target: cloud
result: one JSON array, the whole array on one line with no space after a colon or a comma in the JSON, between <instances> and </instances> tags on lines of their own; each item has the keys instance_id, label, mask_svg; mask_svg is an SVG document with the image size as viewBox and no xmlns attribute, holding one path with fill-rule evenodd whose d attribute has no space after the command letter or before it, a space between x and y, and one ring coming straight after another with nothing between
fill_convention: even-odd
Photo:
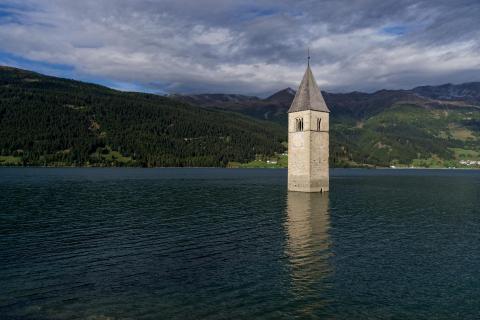
<instances>
[{"instance_id":1,"label":"cloud","mask_svg":"<svg viewBox=\"0 0 480 320\"><path fill-rule=\"evenodd\" d=\"M38 65L37 70L45 72L49 65L70 66L61 70L52 67L48 73L65 76L66 69L69 77L107 83L117 83L117 87L163 93L178 92L232 92L252 94L267 94L287 86L296 87L302 77L306 60L306 48L310 47L314 72L321 87L331 91L363 90L370 91L386 88L407 88L425 84L480 81L480 28L480 5L477 0L467 1L392 1L359 1L267 0L263 1L209 0L136 0L73 1L67 0L5 0L0 6L0 63L29 67Z\"/></svg>"}]
</instances>

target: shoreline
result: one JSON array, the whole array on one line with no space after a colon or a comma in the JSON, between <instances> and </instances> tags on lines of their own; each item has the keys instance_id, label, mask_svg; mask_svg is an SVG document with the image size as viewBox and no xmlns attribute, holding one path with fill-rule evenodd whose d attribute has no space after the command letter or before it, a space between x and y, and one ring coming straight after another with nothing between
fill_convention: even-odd
<instances>
[{"instance_id":1,"label":"shoreline","mask_svg":"<svg viewBox=\"0 0 480 320\"><path fill-rule=\"evenodd\" d=\"M232 170L239 169L244 170L265 169L272 170L285 169L289 169L286 167L240 167L152 167L130 166L32 166L0 165L0 169L7 168L32 168L55 169L85 169L87 168L96 169L162 169L226 169ZM480 168L475 167L469 168L468 167L462 168L433 167L397 167L393 168L389 167L329 167L330 170L340 169L367 170L480 170Z\"/></svg>"}]
</instances>

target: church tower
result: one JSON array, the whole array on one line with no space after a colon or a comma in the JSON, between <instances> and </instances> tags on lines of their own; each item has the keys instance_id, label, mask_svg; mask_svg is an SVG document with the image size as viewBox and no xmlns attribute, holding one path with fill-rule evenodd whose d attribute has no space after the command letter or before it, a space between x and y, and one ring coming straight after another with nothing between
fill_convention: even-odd
<instances>
[{"instance_id":1,"label":"church tower","mask_svg":"<svg viewBox=\"0 0 480 320\"><path fill-rule=\"evenodd\" d=\"M316 83L309 64L288 113L288 191L313 192L324 192L329 191L329 110Z\"/></svg>"}]
</instances>

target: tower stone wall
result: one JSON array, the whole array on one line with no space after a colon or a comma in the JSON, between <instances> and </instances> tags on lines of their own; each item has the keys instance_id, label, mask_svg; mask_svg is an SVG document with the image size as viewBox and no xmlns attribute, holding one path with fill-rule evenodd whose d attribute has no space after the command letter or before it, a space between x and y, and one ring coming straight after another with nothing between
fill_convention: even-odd
<instances>
[{"instance_id":1,"label":"tower stone wall","mask_svg":"<svg viewBox=\"0 0 480 320\"><path fill-rule=\"evenodd\" d=\"M324 192L329 191L329 114L325 112L321 112L309 110L299 112L289 113L288 152L288 190L292 191L311 192ZM303 131L297 131L295 127L296 119L303 119ZM320 131L317 127L317 119L321 119Z\"/></svg>"}]
</instances>

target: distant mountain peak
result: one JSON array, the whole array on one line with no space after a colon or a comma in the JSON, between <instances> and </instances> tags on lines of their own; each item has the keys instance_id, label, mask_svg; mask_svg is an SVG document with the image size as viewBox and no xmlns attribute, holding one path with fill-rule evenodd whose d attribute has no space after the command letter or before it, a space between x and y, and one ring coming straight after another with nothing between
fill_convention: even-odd
<instances>
[{"instance_id":1,"label":"distant mountain peak","mask_svg":"<svg viewBox=\"0 0 480 320\"><path fill-rule=\"evenodd\" d=\"M449 83L437 86L423 86L417 87L411 90L418 95L429 98L433 99L450 100L460 100L476 104L480 103L480 82L470 82L457 85Z\"/></svg>"},{"instance_id":2,"label":"distant mountain peak","mask_svg":"<svg viewBox=\"0 0 480 320\"><path fill-rule=\"evenodd\" d=\"M296 93L297 92L293 89L289 87L286 88L281 90L280 90L273 94L269 97L266 99L268 99L274 96L279 95L285 94L294 96Z\"/></svg>"},{"instance_id":3,"label":"distant mountain peak","mask_svg":"<svg viewBox=\"0 0 480 320\"><path fill-rule=\"evenodd\" d=\"M284 91L287 93L292 94L290 95L295 95L296 93L297 92L293 89L289 87L283 90Z\"/></svg>"},{"instance_id":4,"label":"distant mountain peak","mask_svg":"<svg viewBox=\"0 0 480 320\"><path fill-rule=\"evenodd\" d=\"M296 93L296 91L289 87L288 87L273 94L265 99L264 100L264 101L278 103L284 105L290 105Z\"/></svg>"}]
</instances>

